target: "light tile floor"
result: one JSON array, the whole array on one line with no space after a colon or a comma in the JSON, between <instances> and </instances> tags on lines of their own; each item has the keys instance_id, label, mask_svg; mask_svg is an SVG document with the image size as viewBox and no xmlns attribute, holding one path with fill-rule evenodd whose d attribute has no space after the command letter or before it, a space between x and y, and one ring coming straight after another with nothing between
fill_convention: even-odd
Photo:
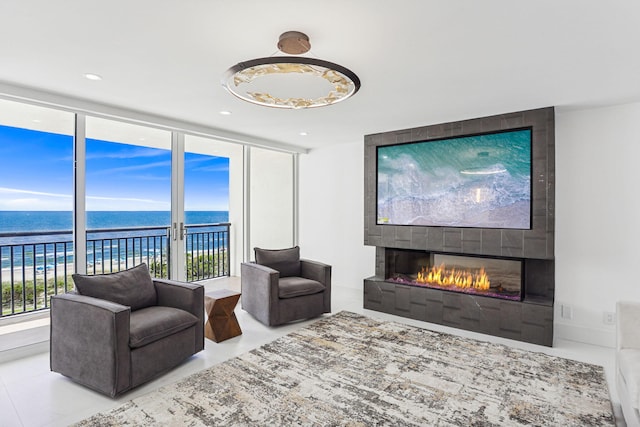
<instances>
[{"instance_id":1,"label":"light tile floor","mask_svg":"<svg viewBox=\"0 0 640 427\"><path fill-rule=\"evenodd\" d=\"M78 385L60 375L49 371L49 355L47 351L28 355L0 364L0 427L25 426L65 426L99 412L111 409L125 402L252 349L278 338L312 322L304 321L273 328L262 325L237 306L236 313L243 332L241 336L219 343L205 340L205 349L169 373L116 399L109 398ZM618 425L624 426L613 379L614 365L614 350L570 341L556 340L553 348L543 347L411 320L362 309L362 290L334 286L332 303L334 312L346 310L382 319L396 321L471 338L500 343L524 349L596 364L604 366ZM239 280L235 278L212 280L205 284L207 291L225 288L239 290Z\"/></svg>"}]
</instances>

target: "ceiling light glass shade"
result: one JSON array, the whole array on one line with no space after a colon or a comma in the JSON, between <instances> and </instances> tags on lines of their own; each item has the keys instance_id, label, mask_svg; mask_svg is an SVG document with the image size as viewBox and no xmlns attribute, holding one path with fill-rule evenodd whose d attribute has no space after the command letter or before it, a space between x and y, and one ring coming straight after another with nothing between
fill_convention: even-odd
<instances>
[{"instance_id":1,"label":"ceiling light glass shade","mask_svg":"<svg viewBox=\"0 0 640 427\"><path fill-rule=\"evenodd\" d=\"M223 78L222 83L227 90L238 98L255 104L272 107L290 109L310 108L330 105L344 100L355 94L360 89L360 81L356 74L346 68L334 63L314 58L286 56L278 56L255 59L239 63L228 70Z\"/></svg>"}]
</instances>

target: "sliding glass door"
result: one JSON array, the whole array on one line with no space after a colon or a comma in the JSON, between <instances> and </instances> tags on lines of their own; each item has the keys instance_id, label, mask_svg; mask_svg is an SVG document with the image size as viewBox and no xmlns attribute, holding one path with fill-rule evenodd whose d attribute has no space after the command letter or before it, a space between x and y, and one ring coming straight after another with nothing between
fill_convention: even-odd
<instances>
[{"instance_id":1,"label":"sliding glass door","mask_svg":"<svg viewBox=\"0 0 640 427\"><path fill-rule=\"evenodd\" d=\"M228 254L230 232L229 215L229 174L230 159L224 149L213 140L187 135L185 139L184 160L184 194L185 230L184 240L185 248L185 257L184 261L186 280L195 281L229 275L229 252Z\"/></svg>"},{"instance_id":2,"label":"sliding glass door","mask_svg":"<svg viewBox=\"0 0 640 427\"><path fill-rule=\"evenodd\" d=\"M85 190L87 243L86 264L87 271L92 274L120 271L145 262L155 277L170 277L169 263L171 251L169 238L171 219L171 132L163 130L87 116L86 125L86 165Z\"/></svg>"},{"instance_id":3,"label":"sliding glass door","mask_svg":"<svg viewBox=\"0 0 640 427\"><path fill-rule=\"evenodd\" d=\"M86 123L86 188L87 268L90 273L117 271L145 262L155 276L191 281L196 281L230 274L229 255L230 234L229 215L230 148L213 140L148 127L89 117Z\"/></svg>"}]
</instances>

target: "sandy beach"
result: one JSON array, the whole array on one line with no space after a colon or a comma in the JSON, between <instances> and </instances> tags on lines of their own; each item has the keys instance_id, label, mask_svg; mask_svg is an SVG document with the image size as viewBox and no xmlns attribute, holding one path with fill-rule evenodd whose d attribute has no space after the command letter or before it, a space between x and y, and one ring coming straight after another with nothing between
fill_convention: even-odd
<instances>
[{"instance_id":1,"label":"sandy beach","mask_svg":"<svg viewBox=\"0 0 640 427\"><path fill-rule=\"evenodd\" d=\"M33 280L35 271L35 278L40 281L46 279L48 281L56 277L60 280L64 278L65 274L69 276L74 273L74 267L72 261L66 264L62 263L47 266L37 265L34 270L33 266L18 267L13 267L13 283L20 283L24 280L29 281ZM99 262L87 265L87 274L98 274L115 272L124 270L130 268L143 262L148 263L159 262L161 258L156 259L136 256L137 257L130 257L125 261L115 261L112 263L107 259L105 263ZM226 251L224 247L213 251L200 250L187 253L187 257L196 257L209 255L213 256L218 255L224 256ZM12 281L11 268L2 268L0 274L0 282L5 283L9 283ZM162 261L166 263L166 259Z\"/></svg>"},{"instance_id":2,"label":"sandy beach","mask_svg":"<svg viewBox=\"0 0 640 427\"><path fill-rule=\"evenodd\" d=\"M67 263L66 266L62 263L54 267L50 265L45 268L35 269L35 276L38 281L51 280L55 277L61 281L66 275L69 276L74 273L74 267L72 263ZM14 283L21 283L23 280L28 281L32 281L34 277L34 266L25 266L23 271L23 267L15 267L13 270L13 277L12 277L10 268L5 268L1 269L0 278L0 282L5 283L9 283L13 280ZM114 272L123 270L127 268L126 262L121 262L118 270L118 263L104 265L104 271L101 263L95 263L95 274ZM133 259L129 259L128 268L134 267ZM88 273L91 275L94 271L92 267L88 267Z\"/></svg>"}]
</instances>

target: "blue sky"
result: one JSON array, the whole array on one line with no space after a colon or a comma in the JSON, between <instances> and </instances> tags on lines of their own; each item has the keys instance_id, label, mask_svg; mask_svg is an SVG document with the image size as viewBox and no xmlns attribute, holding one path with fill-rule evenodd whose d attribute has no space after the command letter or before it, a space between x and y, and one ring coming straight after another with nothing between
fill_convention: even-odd
<instances>
[{"instance_id":1,"label":"blue sky","mask_svg":"<svg viewBox=\"0 0 640 427\"><path fill-rule=\"evenodd\" d=\"M3 126L0 126L0 210L72 210L72 137L68 136ZM86 198L87 210L170 210L171 151L145 147L87 139L87 161ZM227 158L185 153L185 210L228 210L229 162Z\"/></svg>"}]
</instances>

